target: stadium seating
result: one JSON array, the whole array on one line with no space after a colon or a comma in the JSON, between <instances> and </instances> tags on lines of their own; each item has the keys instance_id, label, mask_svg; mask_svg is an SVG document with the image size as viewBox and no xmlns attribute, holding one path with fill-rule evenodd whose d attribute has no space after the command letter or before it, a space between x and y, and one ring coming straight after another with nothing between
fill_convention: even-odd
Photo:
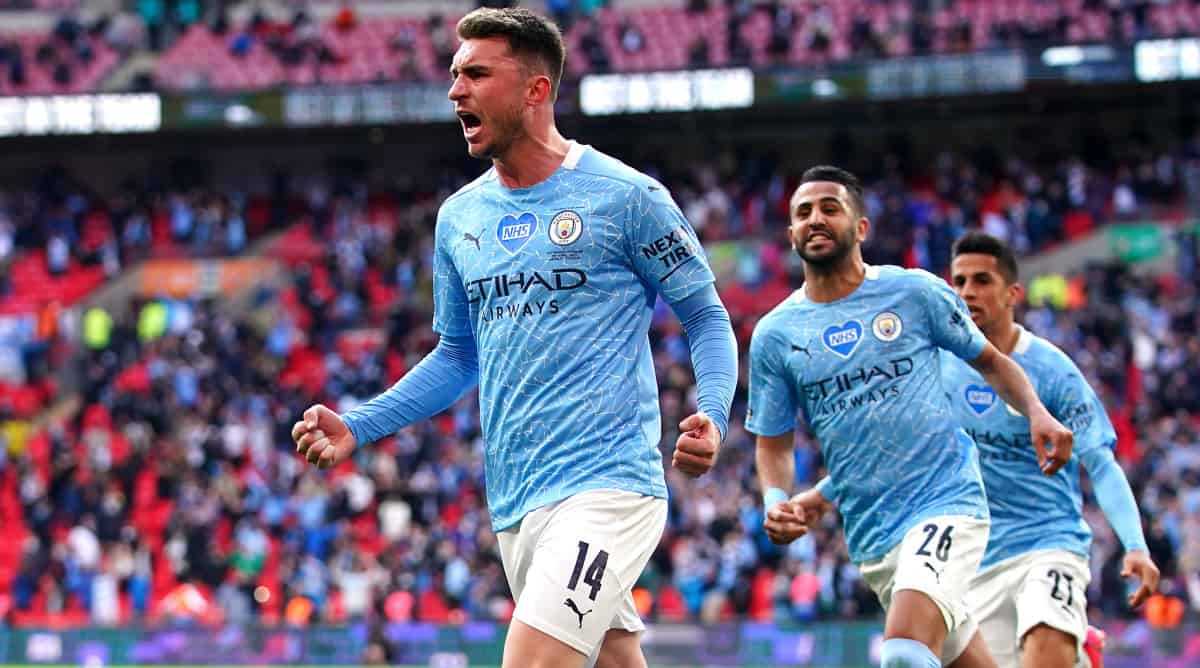
<instances>
[{"instance_id":1,"label":"stadium seating","mask_svg":"<svg viewBox=\"0 0 1200 668\"><path fill-rule=\"evenodd\" d=\"M1195 34L1200 26L1200 7L1188 0L1171 0L1149 6L1142 20L1132 6L1116 12L1092 9L1083 0L995 2L991 0L956 0L924 16L905 1L866 0L820 3L793 0L789 2L713 2L708 10L694 13L680 3L623 8L619 2L574 21L567 33L569 75L578 76L596 70L584 46L584 36L594 28L611 71L631 71L742 64L766 67L776 64L810 65L861 57L900 57L928 53L949 53L1065 43L1097 42ZM331 51L333 62L317 67L311 54L302 64L287 66L265 46L271 37L288 44L296 31L288 24L272 24L257 31L245 56L231 56L230 45L246 26L237 26L224 35L213 35L205 26L193 25L167 53L157 67L157 81L168 89L207 85L221 90L318 83L344 84L416 78L443 80L443 69L432 47L428 23L413 18L365 17L349 30L338 29L331 21L320 25L316 38ZM628 51L622 44L622 30L628 25L641 35L640 48ZM410 48L393 48L393 39L403 31L411 36ZM771 42L779 33L781 56L771 56ZM411 72L402 74L410 49L413 59ZM744 46L747 63L736 55ZM458 17L445 17L450 25Z\"/></svg>"},{"instance_id":2,"label":"stadium seating","mask_svg":"<svg viewBox=\"0 0 1200 668\"><path fill-rule=\"evenodd\" d=\"M415 40L412 46L418 78L431 79L440 76L440 68L435 68L433 51L423 24L420 20L379 18L361 23L353 30L341 30L330 24L320 27L317 39L331 51L336 62L316 66L315 55L308 56L304 62L289 66L267 48L266 39L273 33L283 41L292 38L290 29L278 26L260 31L254 39L247 54L241 57L231 54L230 45L235 36L235 30L223 35L215 35L205 26L192 26L158 63L157 78L167 88L188 88L197 85L205 85L220 89L262 88L282 84L302 85L315 83L348 84L397 79L408 52L391 48L391 41L403 30L410 31Z\"/></svg>"},{"instance_id":3,"label":"stadium seating","mask_svg":"<svg viewBox=\"0 0 1200 668\"><path fill-rule=\"evenodd\" d=\"M84 60L78 55L78 45L72 46L41 32L10 34L0 33L0 46L7 45L7 56L0 64L0 95L56 94L89 92L97 90L101 81L119 62L120 56L102 40L83 35L79 38L81 43L86 43L92 54L90 59ZM19 84L11 75L12 62L15 57L14 50L19 51L23 63L24 81ZM55 66L60 63L69 74L69 80L62 82L55 78ZM46 62L39 62L38 49L46 49Z\"/></svg>"}]
</instances>

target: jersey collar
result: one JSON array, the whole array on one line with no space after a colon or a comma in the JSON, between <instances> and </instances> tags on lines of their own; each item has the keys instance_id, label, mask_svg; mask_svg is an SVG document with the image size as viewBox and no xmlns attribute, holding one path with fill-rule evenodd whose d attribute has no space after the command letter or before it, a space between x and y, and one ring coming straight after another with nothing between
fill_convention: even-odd
<instances>
[{"instance_id":1,"label":"jersey collar","mask_svg":"<svg viewBox=\"0 0 1200 668\"><path fill-rule=\"evenodd\" d=\"M591 146L586 144L581 144L574 140L569 140L569 149L561 165L562 169L575 170L584 153ZM494 165L487 170L483 176L484 181L494 181L499 180Z\"/></svg>"},{"instance_id":2,"label":"jersey collar","mask_svg":"<svg viewBox=\"0 0 1200 668\"><path fill-rule=\"evenodd\" d=\"M589 146L585 144L581 144L573 140L569 141L570 147L562 163L562 168L570 170L574 170L577 166L585 151Z\"/></svg>"},{"instance_id":3,"label":"jersey collar","mask_svg":"<svg viewBox=\"0 0 1200 668\"><path fill-rule=\"evenodd\" d=\"M1012 352L1014 354L1023 354L1027 353L1032 342L1032 336L1024 327L1019 324L1015 324L1019 331L1019 335Z\"/></svg>"},{"instance_id":4,"label":"jersey collar","mask_svg":"<svg viewBox=\"0 0 1200 668\"><path fill-rule=\"evenodd\" d=\"M866 264L865 267L865 280L877 280L880 274L880 270L878 266ZM802 287L794 291L794 301L797 303L801 303L806 301L805 289Z\"/></svg>"}]
</instances>

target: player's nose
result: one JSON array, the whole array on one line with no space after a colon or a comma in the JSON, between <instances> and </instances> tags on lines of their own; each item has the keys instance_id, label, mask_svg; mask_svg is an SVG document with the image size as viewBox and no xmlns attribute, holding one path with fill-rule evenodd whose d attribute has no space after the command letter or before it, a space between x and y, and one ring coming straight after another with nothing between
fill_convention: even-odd
<instances>
[{"instance_id":1,"label":"player's nose","mask_svg":"<svg viewBox=\"0 0 1200 668\"><path fill-rule=\"evenodd\" d=\"M466 87L463 81L463 77L459 76L453 79L451 85L448 90L447 97L452 101L458 101L466 96Z\"/></svg>"}]
</instances>

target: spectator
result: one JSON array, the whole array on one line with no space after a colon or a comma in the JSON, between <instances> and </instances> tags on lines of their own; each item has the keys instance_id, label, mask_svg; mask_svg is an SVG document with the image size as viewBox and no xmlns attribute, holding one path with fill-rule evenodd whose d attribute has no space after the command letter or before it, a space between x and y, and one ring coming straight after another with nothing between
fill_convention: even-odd
<instances>
[{"instance_id":1,"label":"spectator","mask_svg":"<svg viewBox=\"0 0 1200 668\"><path fill-rule=\"evenodd\" d=\"M774 2L770 7L771 22L770 35L767 48L767 52L772 61L778 63L786 62L790 55L793 34L796 27L796 18L794 9L788 4Z\"/></svg>"},{"instance_id":2,"label":"spectator","mask_svg":"<svg viewBox=\"0 0 1200 668\"><path fill-rule=\"evenodd\" d=\"M572 28L574 9L573 4L573 0L547 0L546 5L547 10L555 22L564 33Z\"/></svg>"},{"instance_id":3,"label":"spectator","mask_svg":"<svg viewBox=\"0 0 1200 668\"><path fill-rule=\"evenodd\" d=\"M455 51L454 38L450 27L446 24L442 15L434 13L430 16L427 22L427 28L437 64L441 71L448 71Z\"/></svg>"},{"instance_id":4,"label":"spectator","mask_svg":"<svg viewBox=\"0 0 1200 668\"><path fill-rule=\"evenodd\" d=\"M354 30L358 25L358 18L357 13L352 5L347 3L343 3L335 14L333 21L334 27L340 31L347 32Z\"/></svg>"},{"instance_id":5,"label":"spectator","mask_svg":"<svg viewBox=\"0 0 1200 668\"><path fill-rule=\"evenodd\" d=\"M610 71L610 61L607 51L601 38L599 25L594 19L588 18L583 21L583 34L580 39L580 46L587 58L592 71L600 73Z\"/></svg>"},{"instance_id":6,"label":"spectator","mask_svg":"<svg viewBox=\"0 0 1200 668\"><path fill-rule=\"evenodd\" d=\"M8 66L10 83L15 87L19 88L24 86L27 81L25 64L23 56L19 47L14 46L9 54Z\"/></svg>"},{"instance_id":7,"label":"spectator","mask_svg":"<svg viewBox=\"0 0 1200 668\"><path fill-rule=\"evenodd\" d=\"M887 55L882 42L869 17L857 14L853 19L849 39L850 50L856 57L869 58L880 58Z\"/></svg>"},{"instance_id":8,"label":"spectator","mask_svg":"<svg viewBox=\"0 0 1200 668\"><path fill-rule=\"evenodd\" d=\"M707 68L710 64L709 47L707 39L703 37L697 37L692 41L688 51L688 67L698 69Z\"/></svg>"},{"instance_id":9,"label":"spectator","mask_svg":"<svg viewBox=\"0 0 1200 668\"><path fill-rule=\"evenodd\" d=\"M66 87L71 84L73 77L73 73L70 65L60 61L53 66L52 75L52 79L57 86Z\"/></svg>"},{"instance_id":10,"label":"spectator","mask_svg":"<svg viewBox=\"0 0 1200 668\"><path fill-rule=\"evenodd\" d=\"M628 15L624 15L618 28L619 39L623 50L627 53L633 54L641 52L645 46L645 38L642 32L630 19ZM598 25L592 20L591 25L594 27Z\"/></svg>"},{"instance_id":11,"label":"spectator","mask_svg":"<svg viewBox=\"0 0 1200 668\"><path fill-rule=\"evenodd\" d=\"M824 5L814 9L807 19L805 26L805 30L808 34L807 46L813 53L823 57L827 56L832 46L834 31L833 21L828 9ZM787 38L786 34L779 33L780 40Z\"/></svg>"},{"instance_id":12,"label":"spectator","mask_svg":"<svg viewBox=\"0 0 1200 668\"><path fill-rule=\"evenodd\" d=\"M164 0L137 0L137 10L147 31L148 43L150 50L157 52L163 48L163 27L166 11Z\"/></svg>"},{"instance_id":13,"label":"spectator","mask_svg":"<svg viewBox=\"0 0 1200 668\"><path fill-rule=\"evenodd\" d=\"M417 40L417 33L415 29L411 24L405 23L399 27L395 34L389 42L390 48L394 51L408 53L412 51L416 44Z\"/></svg>"},{"instance_id":14,"label":"spectator","mask_svg":"<svg viewBox=\"0 0 1200 668\"><path fill-rule=\"evenodd\" d=\"M55 234L50 237L47 243L46 252L46 263L48 272L54 276L61 275L66 272L69 267L71 256L71 252L70 247L65 237L60 234Z\"/></svg>"}]
</instances>

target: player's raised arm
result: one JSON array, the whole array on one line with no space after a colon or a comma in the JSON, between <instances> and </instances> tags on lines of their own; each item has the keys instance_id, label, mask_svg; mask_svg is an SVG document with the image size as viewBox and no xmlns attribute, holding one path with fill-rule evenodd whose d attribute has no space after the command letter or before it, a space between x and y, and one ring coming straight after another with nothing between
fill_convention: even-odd
<instances>
[{"instance_id":1,"label":"player's raised arm","mask_svg":"<svg viewBox=\"0 0 1200 668\"><path fill-rule=\"evenodd\" d=\"M648 180L633 187L627 233L630 260L641 281L663 297L680 320L687 335L696 383L697 412L684 418L679 425L680 432L672 462L674 467L690 476L704 475L714 465L720 445L728 431L728 416L737 379L737 346L728 315L713 285L714 279L701 246L691 226L661 184Z\"/></svg>"},{"instance_id":2,"label":"player's raised arm","mask_svg":"<svg viewBox=\"0 0 1200 668\"><path fill-rule=\"evenodd\" d=\"M1125 474L1113 455L1116 433L1099 398L1072 362L1063 354L1064 369L1055 377L1047 403L1047 408L1074 433L1076 454L1090 477L1097 502L1125 551L1121 576L1139 578L1139 588L1127 599L1131 607L1138 607L1158 589L1160 573L1149 554L1136 501Z\"/></svg>"}]
</instances>

